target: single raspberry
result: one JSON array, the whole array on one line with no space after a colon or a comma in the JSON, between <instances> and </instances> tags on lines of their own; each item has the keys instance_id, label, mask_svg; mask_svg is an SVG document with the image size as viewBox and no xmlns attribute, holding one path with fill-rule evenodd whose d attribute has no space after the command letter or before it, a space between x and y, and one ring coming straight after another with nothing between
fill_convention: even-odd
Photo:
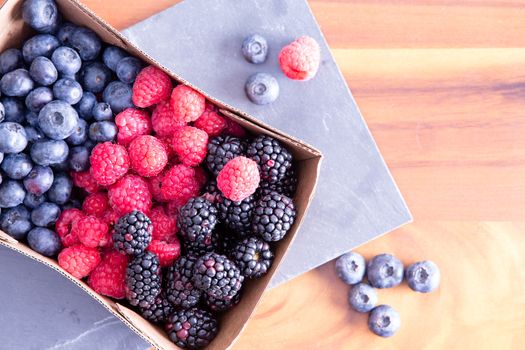
<instances>
[{"instance_id":1,"label":"single raspberry","mask_svg":"<svg viewBox=\"0 0 525 350\"><path fill-rule=\"evenodd\" d=\"M137 137L141 135L147 135L151 133L152 127L148 113L146 111L133 108L127 108L115 117L115 123L118 128L118 132L117 139L119 144L126 146Z\"/></svg>"},{"instance_id":2,"label":"single raspberry","mask_svg":"<svg viewBox=\"0 0 525 350\"><path fill-rule=\"evenodd\" d=\"M167 153L165 147L162 142L153 136L147 135L143 135L134 139L130 144L128 148L129 156L132 169L140 175L144 177L150 177L158 175L165 167L168 161Z\"/></svg>"},{"instance_id":3,"label":"single raspberry","mask_svg":"<svg viewBox=\"0 0 525 350\"><path fill-rule=\"evenodd\" d=\"M154 66L148 66L140 71L135 80L133 87L132 101L135 105L142 108L148 107L160 102L168 98L172 90L172 85L171 78L164 72L160 69Z\"/></svg>"},{"instance_id":4,"label":"single raspberry","mask_svg":"<svg viewBox=\"0 0 525 350\"><path fill-rule=\"evenodd\" d=\"M153 111L151 121L153 129L157 135L163 137L168 136L172 136L176 129L186 125L186 122L179 120L175 119L170 106L169 100L159 103Z\"/></svg>"},{"instance_id":5,"label":"single raspberry","mask_svg":"<svg viewBox=\"0 0 525 350\"><path fill-rule=\"evenodd\" d=\"M175 201L179 203L185 204L186 201L193 197L198 196L200 189L200 185L195 169L183 164L175 165L165 173L161 181L161 190L167 201Z\"/></svg>"},{"instance_id":6,"label":"single raspberry","mask_svg":"<svg viewBox=\"0 0 525 350\"><path fill-rule=\"evenodd\" d=\"M123 146L111 143L112 142L104 142L95 146L90 156L91 170L92 175L99 185L106 186L114 184L114 183L128 172L130 160L127 151Z\"/></svg>"},{"instance_id":7,"label":"single raspberry","mask_svg":"<svg viewBox=\"0 0 525 350\"><path fill-rule=\"evenodd\" d=\"M152 196L150 192L148 184L146 180L136 175L126 175L116 183L110 187L108 192L110 205L118 213L122 215L126 214L134 210L142 211L144 213L149 214L152 204Z\"/></svg>"},{"instance_id":8,"label":"single raspberry","mask_svg":"<svg viewBox=\"0 0 525 350\"><path fill-rule=\"evenodd\" d=\"M103 245L100 243L106 243L107 239L108 231L108 225L103 221L92 215L89 215L84 217L77 220L72 229L72 234L76 235L81 243L87 247L91 247L93 248Z\"/></svg>"},{"instance_id":9,"label":"single raspberry","mask_svg":"<svg viewBox=\"0 0 525 350\"><path fill-rule=\"evenodd\" d=\"M202 130L190 126L186 126L179 129L174 133L173 140L173 147L180 161L184 164L190 166L195 166L201 163L206 156L208 139L208 135Z\"/></svg>"},{"instance_id":10,"label":"single raspberry","mask_svg":"<svg viewBox=\"0 0 525 350\"><path fill-rule=\"evenodd\" d=\"M92 175L90 170L80 172L71 172L70 175L75 186L83 189L89 193L94 193L98 191L100 187Z\"/></svg>"},{"instance_id":11,"label":"single raspberry","mask_svg":"<svg viewBox=\"0 0 525 350\"><path fill-rule=\"evenodd\" d=\"M159 257L161 267L165 267L169 266L177 259L178 259L181 253L181 247L180 242L177 238L170 243L160 240L155 240L151 241L150 245L145 249L155 254Z\"/></svg>"},{"instance_id":12,"label":"single raspberry","mask_svg":"<svg viewBox=\"0 0 525 350\"><path fill-rule=\"evenodd\" d=\"M218 174L217 179L217 185L226 198L236 202L241 201L254 193L259 185L260 179L259 170L257 164L252 160L243 156L239 156L229 161Z\"/></svg>"},{"instance_id":13,"label":"single raspberry","mask_svg":"<svg viewBox=\"0 0 525 350\"><path fill-rule=\"evenodd\" d=\"M82 208L85 213L89 215L93 215L97 217L102 217L109 207L109 205L107 193L103 192L96 192L98 193L93 193L87 196L82 204Z\"/></svg>"},{"instance_id":14,"label":"single raspberry","mask_svg":"<svg viewBox=\"0 0 525 350\"><path fill-rule=\"evenodd\" d=\"M62 250L58 257L58 264L66 271L75 277L79 279L83 278L89 275L94 268L100 263L101 259L99 251L95 248L87 247L81 244L76 244Z\"/></svg>"},{"instance_id":15,"label":"single raspberry","mask_svg":"<svg viewBox=\"0 0 525 350\"><path fill-rule=\"evenodd\" d=\"M320 48L315 39L307 36L302 36L282 49L279 54L279 64L282 70L287 77L294 80L308 80L314 77L318 70L320 62Z\"/></svg>"},{"instance_id":16,"label":"single raspberry","mask_svg":"<svg viewBox=\"0 0 525 350\"><path fill-rule=\"evenodd\" d=\"M223 132L223 134L241 138L245 137L247 133L245 129L239 124L233 120L227 119L227 125Z\"/></svg>"},{"instance_id":17,"label":"single raspberry","mask_svg":"<svg viewBox=\"0 0 525 350\"><path fill-rule=\"evenodd\" d=\"M159 240L170 241L176 237L176 232L178 231L177 224L177 217L173 216L167 215L165 209L161 206L157 206L151 209L150 217L153 227L153 232L152 234L153 240Z\"/></svg>"},{"instance_id":18,"label":"single raspberry","mask_svg":"<svg viewBox=\"0 0 525 350\"><path fill-rule=\"evenodd\" d=\"M176 120L180 122L191 122L197 120L205 110L205 97L201 94L193 89L185 85L178 85L173 89L170 100L170 104L173 115Z\"/></svg>"},{"instance_id":19,"label":"single raspberry","mask_svg":"<svg viewBox=\"0 0 525 350\"><path fill-rule=\"evenodd\" d=\"M83 212L75 208L71 208L63 211L60 216L55 225L55 229L61 240L64 247L68 247L73 245L79 243L78 237L72 229L78 220L84 217L85 215Z\"/></svg>"},{"instance_id":20,"label":"single raspberry","mask_svg":"<svg viewBox=\"0 0 525 350\"><path fill-rule=\"evenodd\" d=\"M126 269L129 262L128 256L121 254L113 250L104 254L102 260L94 270L90 274L88 280L89 286L97 293L117 299L121 299L125 298L125 283Z\"/></svg>"},{"instance_id":21,"label":"single raspberry","mask_svg":"<svg viewBox=\"0 0 525 350\"><path fill-rule=\"evenodd\" d=\"M229 125L226 119L220 115L214 110L207 107L200 117L194 122L194 126L206 132L210 137L220 135L224 129Z\"/></svg>"}]
</instances>

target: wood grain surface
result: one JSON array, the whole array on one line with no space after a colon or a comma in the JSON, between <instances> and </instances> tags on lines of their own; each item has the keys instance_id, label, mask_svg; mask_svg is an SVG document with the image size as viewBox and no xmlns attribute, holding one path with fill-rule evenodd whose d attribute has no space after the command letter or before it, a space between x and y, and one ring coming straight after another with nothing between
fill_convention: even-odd
<instances>
[{"instance_id":1,"label":"wood grain surface","mask_svg":"<svg viewBox=\"0 0 525 350\"><path fill-rule=\"evenodd\" d=\"M525 20L525 2L514 0L423 0L419 1L397 0L311 0L310 4L368 124L415 217L415 222L356 250L369 257L384 252L394 253L407 263L422 259L437 261L442 271L442 285L437 292L427 295L413 293L405 286L379 292L380 302L390 304L400 312L403 326L395 337L387 339L378 338L366 330L366 317L349 310L346 301L348 287L336 279L332 261L266 294L256 315L248 324L235 349L519 349L525 348L525 220ZM118 1L84 0L86 4L117 28L124 28L177 2L173 0L124 0Z\"/></svg>"}]
</instances>

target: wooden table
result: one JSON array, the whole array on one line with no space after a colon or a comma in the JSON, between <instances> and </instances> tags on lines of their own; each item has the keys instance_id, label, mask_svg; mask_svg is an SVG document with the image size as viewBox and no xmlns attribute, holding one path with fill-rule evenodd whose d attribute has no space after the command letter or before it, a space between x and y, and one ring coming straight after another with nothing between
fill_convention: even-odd
<instances>
[{"instance_id":1,"label":"wooden table","mask_svg":"<svg viewBox=\"0 0 525 350\"><path fill-rule=\"evenodd\" d=\"M412 293L406 285L395 289L379 291L380 302L390 304L401 313L403 327L394 338L381 339L367 331L366 316L350 311L345 300L349 288L337 280L331 262L267 293L256 315L249 323L234 349L472 349L522 349L525 345L525 50L525 1L381 0L354 1L342 0L311 0L311 5L337 60L382 152L414 215L415 222L357 249L368 257L384 252L394 253L406 263L422 259L435 260L442 270L442 286L437 292L427 295ZM88 6L118 28L126 27L177 2L173 0L125 0L117 1L85 0Z\"/></svg>"}]
</instances>

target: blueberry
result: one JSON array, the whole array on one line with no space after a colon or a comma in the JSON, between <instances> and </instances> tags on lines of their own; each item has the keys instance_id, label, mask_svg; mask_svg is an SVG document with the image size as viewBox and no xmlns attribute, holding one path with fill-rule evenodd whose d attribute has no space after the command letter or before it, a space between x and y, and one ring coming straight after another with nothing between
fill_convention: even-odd
<instances>
[{"instance_id":1,"label":"blueberry","mask_svg":"<svg viewBox=\"0 0 525 350\"><path fill-rule=\"evenodd\" d=\"M359 254L354 252L350 252L343 255L337 259L336 264L336 270L337 274L341 280L350 285L356 284L362 281L365 273L366 267L366 263L364 258Z\"/></svg>"},{"instance_id":2,"label":"blueberry","mask_svg":"<svg viewBox=\"0 0 525 350\"><path fill-rule=\"evenodd\" d=\"M388 288L396 286L402 282L403 276L403 265L399 259L389 254L381 254L376 256L368 262L367 269L367 275L369 283L376 288Z\"/></svg>"},{"instance_id":3,"label":"blueberry","mask_svg":"<svg viewBox=\"0 0 525 350\"><path fill-rule=\"evenodd\" d=\"M434 290L439 286L440 282L440 273L439 269L437 265L431 261L421 261L410 265L406 271L406 279L410 288L417 292L426 293L430 292Z\"/></svg>"},{"instance_id":4,"label":"blueberry","mask_svg":"<svg viewBox=\"0 0 525 350\"><path fill-rule=\"evenodd\" d=\"M363 283L358 283L352 287L349 293L348 297L348 301L350 305L355 311L359 312L364 313L368 312L374 308L376 304L378 299L377 294L374 289L370 285Z\"/></svg>"},{"instance_id":5,"label":"blueberry","mask_svg":"<svg viewBox=\"0 0 525 350\"><path fill-rule=\"evenodd\" d=\"M69 165L72 170L76 172L85 171L89 169L89 161L90 151L87 147L83 146L74 147L70 150L69 157Z\"/></svg>"},{"instance_id":6,"label":"blueberry","mask_svg":"<svg viewBox=\"0 0 525 350\"><path fill-rule=\"evenodd\" d=\"M83 144L86 140L88 136L88 131L87 122L83 119L79 119L77 125L74 132L67 139L66 137L66 142L71 145L79 145Z\"/></svg>"},{"instance_id":7,"label":"blueberry","mask_svg":"<svg viewBox=\"0 0 525 350\"><path fill-rule=\"evenodd\" d=\"M28 71L21 68L5 74L0 81L0 88L2 93L8 96L13 96L22 97L27 95L34 87L34 83L30 76Z\"/></svg>"},{"instance_id":8,"label":"blueberry","mask_svg":"<svg viewBox=\"0 0 525 350\"><path fill-rule=\"evenodd\" d=\"M0 164L2 163L4 158L4 154L2 153L0 153ZM2 181L2 177L0 174L0 184Z\"/></svg>"},{"instance_id":9,"label":"blueberry","mask_svg":"<svg viewBox=\"0 0 525 350\"><path fill-rule=\"evenodd\" d=\"M82 85L85 90L94 93L98 93L102 92L107 85L111 80L111 72L106 66L99 62L93 62L85 66L82 71Z\"/></svg>"},{"instance_id":10,"label":"blueberry","mask_svg":"<svg viewBox=\"0 0 525 350\"><path fill-rule=\"evenodd\" d=\"M27 154L21 153L16 154L8 154L5 158L0 166L3 171L9 178L14 180L18 180L22 179L29 174L33 167L33 163Z\"/></svg>"},{"instance_id":11,"label":"blueberry","mask_svg":"<svg viewBox=\"0 0 525 350\"><path fill-rule=\"evenodd\" d=\"M36 195L29 192L27 192L24 199L23 204L25 206L30 209L33 209L37 207L44 202L48 200L47 199L45 195Z\"/></svg>"},{"instance_id":12,"label":"blueberry","mask_svg":"<svg viewBox=\"0 0 525 350\"><path fill-rule=\"evenodd\" d=\"M53 92L47 87L38 87L32 91L28 94L25 100L26 107L31 111L36 113L40 111L45 105L53 100Z\"/></svg>"},{"instance_id":13,"label":"blueberry","mask_svg":"<svg viewBox=\"0 0 525 350\"><path fill-rule=\"evenodd\" d=\"M87 61L95 59L99 54L102 46L101 41L97 34L90 29L83 27L77 27L71 34L69 38L70 45L77 51L82 59L83 60Z\"/></svg>"},{"instance_id":14,"label":"blueberry","mask_svg":"<svg viewBox=\"0 0 525 350\"><path fill-rule=\"evenodd\" d=\"M50 257L57 255L60 251L62 246L60 238L57 233L46 228L40 227L36 227L29 231L27 236L27 240L30 247L35 251L45 256Z\"/></svg>"},{"instance_id":15,"label":"blueberry","mask_svg":"<svg viewBox=\"0 0 525 350\"><path fill-rule=\"evenodd\" d=\"M29 143L33 143L41 141L45 139L45 136L40 129L39 131L38 127L28 126L27 126L25 128L27 138Z\"/></svg>"},{"instance_id":16,"label":"blueberry","mask_svg":"<svg viewBox=\"0 0 525 350\"><path fill-rule=\"evenodd\" d=\"M30 66L29 73L31 78L37 83L44 86L48 86L53 84L57 80L58 76L58 71L52 61L48 58L43 56L39 56L34 59Z\"/></svg>"},{"instance_id":17,"label":"blueberry","mask_svg":"<svg viewBox=\"0 0 525 350\"><path fill-rule=\"evenodd\" d=\"M121 59L118 63L116 68L116 72L118 79L125 83L130 84L134 82L136 77L143 67L142 61L134 57L128 57Z\"/></svg>"},{"instance_id":18,"label":"blueberry","mask_svg":"<svg viewBox=\"0 0 525 350\"><path fill-rule=\"evenodd\" d=\"M22 53L24 60L28 63L32 63L33 60L40 56L44 56L50 58L53 52L60 44L58 40L55 36L47 34L40 34L34 36L26 41L22 49Z\"/></svg>"},{"instance_id":19,"label":"blueberry","mask_svg":"<svg viewBox=\"0 0 525 350\"><path fill-rule=\"evenodd\" d=\"M130 85L123 83L119 81L113 81L104 89L103 96L103 101L109 103L114 114L119 114L123 109L134 107L132 100L132 90Z\"/></svg>"},{"instance_id":20,"label":"blueberry","mask_svg":"<svg viewBox=\"0 0 525 350\"><path fill-rule=\"evenodd\" d=\"M101 102L96 104L93 108L92 114L95 120L100 121L109 121L113 119L113 114L111 108L111 107L108 103L104 102Z\"/></svg>"},{"instance_id":21,"label":"blueberry","mask_svg":"<svg viewBox=\"0 0 525 350\"><path fill-rule=\"evenodd\" d=\"M65 162L68 156L69 150L66 142L62 140L44 140L33 144L30 149L30 155L33 161L37 164L44 166L53 165Z\"/></svg>"},{"instance_id":22,"label":"blueberry","mask_svg":"<svg viewBox=\"0 0 525 350\"><path fill-rule=\"evenodd\" d=\"M73 32L77 27L77 26L70 22L64 22L60 27L56 35L59 41L64 45L70 45L70 40L69 40Z\"/></svg>"},{"instance_id":23,"label":"blueberry","mask_svg":"<svg viewBox=\"0 0 525 350\"><path fill-rule=\"evenodd\" d=\"M99 142L113 141L116 136L118 131L115 123L107 121L102 121L100 122L96 122L90 125L89 130L89 138L94 141Z\"/></svg>"},{"instance_id":24,"label":"blueberry","mask_svg":"<svg viewBox=\"0 0 525 350\"><path fill-rule=\"evenodd\" d=\"M46 33L52 33L56 31L59 24L60 16L54 0L25 0L22 9L22 16L25 22L31 26L31 27L39 32Z\"/></svg>"},{"instance_id":25,"label":"blueberry","mask_svg":"<svg viewBox=\"0 0 525 350\"><path fill-rule=\"evenodd\" d=\"M11 71L15 70L19 68L24 68L24 62L21 50L16 49L12 48L6 50L0 54L0 74L5 74Z\"/></svg>"},{"instance_id":26,"label":"blueberry","mask_svg":"<svg viewBox=\"0 0 525 350\"><path fill-rule=\"evenodd\" d=\"M54 175L52 169L47 166L40 166L38 165L33 167L33 168L23 181L23 185L28 192L37 195L41 195L48 191L52 184L54 179Z\"/></svg>"},{"instance_id":27,"label":"blueberry","mask_svg":"<svg viewBox=\"0 0 525 350\"><path fill-rule=\"evenodd\" d=\"M70 199L73 186L72 181L68 175L64 173L60 173L55 175L53 183L51 187L47 192L47 196L50 201L59 205L65 204Z\"/></svg>"},{"instance_id":28,"label":"blueberry","mask_svg":"<svg viewBox=\"0 0 525 350\"><path fill-rule=\"evenodd\" d=\"M2 122L0 125L0 152L5 153L18 153L24 150L28 143L27 136L24 128L20 124L12 122Z\"/></svg>"},{"instance_id":29,"label":"blueberry","mask_svg":"<svg viewBox=\"0 0 525 350\"><path fill-rule=\"evenodd\" d=\"M30 215L29 211L22 205L20 205L13 208L11 208L3 212L0 217L0 229L2 230L12 237L18 240L22 240L26 238L27 234L33 227L33 226L29 219Z\"/></svg>"},{"instance_id":30,"label":"blueberry","mask_svg":"<svg viewBox=\"0 0 525 350\"><path fill-rule=\"evenodd\" d=\"M4 106L5 112L5 121L20 123L24 122L26 111L24 104L19 98L5 96L1 98L1 101Z\"/></svg>"},{"instance_id":31,"label":"blueberry","mask_svg":"<svg viewBox=\"0 0 525 350\"><path fill-rule=\"evenodd\" d=\"M401 323L399 313L391 307L387 305L379 305L372 310L369 315L368 322L368 326L371 331L375 334L382 337L389 337L393 335L397 332L400 327Z\"/></svg>"},{"instance_id":32,"label":"blueberry","mask_svg":"<svg viewBox=\"0 0 525 350\"><path fill-rule=\"evenodd\" d=\"M109 68L114 71L116 71L119 61L128 56L126 52L120 48L115 46L109 46L104 50L102 58L105 65Z\"/></svg>"},{"instance_id":33,"label":"blueberry","mask_svg":"<svg viewBox=\"0 0 525 350\"><path fill-rule=\"evenodd\" d=\"M81 85L73 79L69 78L61 78L54 84L53 89L53 93L56 99L64 101L72 105L76 104L81 100L83 92Z\"/></svg>"},{"instance_id":34,"label":"blueberry","mask_svg":"<svg viewBox=\"0 0 525 350\"><path fill-rule=\"evenodd\" d=\"M1 101L0 104L0 122L4 121L5 119L5 110L4 106Z\"/></svg>"},{"instance_id":35,"label":"blueberry","mask_svg":"<svg viewBox=\"0 0 525 350\"><path fill-rule=\"evenodd\" d=\"M22 204L25 196L25 192L24 188L20 182L12 180L8 180L3 182L0 186L0 208L10 208L15 207Z\"/></svg>"},{"instance_id":36,"label":"blueberry","mask_svg":"<svg viewBox=\"0 0 525 350\"><path fill-rule=\"evenodd\" d=\"M38 120L40 129L43 131L46 136L56 140L61 140L66 138L74 132L77 126L79 118L75 109L70 106L67 102L56 100L49 103L40 111Z\"/></svg>"},{"instance_id":37,"label":"blueberry","mask_svg":"<svg viewBox=\"0 0 525 350\"><path fill-rule=\"evenodd\" d=\"M29 124L30 126L37 127L38 125L38 114L34 112L27 110L24 118L28 125Z\"/></svg>"},{"instance_id":38,"label":"blueberry","mask_svg":"<svg viewBox=\"0 0 525 350\"><path fill-rule=\"evenodd\" d=\"M56 49L52 54L51 59L57 70L59 72L67 76L73 76L81 69L82 61L78 53L73 49L69 47L65 46L61 46Z\"/></svg>"},{"instance_id":39,"label":"blueberry","mask_svg":"<svg viewBox=\"0 0 525 350\"><path fill-rule=\"evenodd\" d=\"M245 86L245 90L246 94L251 101L256 104L260 105L264 105L273 102L278 98L279 94L279 86L277 81L274 77L269 74L265 73L257 73L249 77L247 81Z\"/></svg>"},{"instance_id":40,"label":"blueberry","mask_svg":"<svg viewBox=\"0 0 525 350\"><path fill-rule=\"evenodd\" d=\"M268 52L268 45L266 39L260 35L254 34L245 38L242 45L242 53L246 60L251 63L258 64L265 62Z\"/></svg>"},{"instance_id":41,"label":"blueberry","mask_svg":"<svg viewBox=\"0 0 525 350\"><path fill-rule=\"evenodd\" d=\"M77 111L79 116L84 119L88 121L92 119L92 112L94 107L97 102L96 96L92 93L90 92L84 91L82 98L78 103L74 106Z\"/></svg>"},{"instance_id":42,"label":"blueberry","mask_svg":"<svg viewBox=\"0 0 525 350\"><path fill-rule=\"evenodd\" d=\"M59 217L61 212L60 208L57 204L49 202L44 202L36 208L32 210L31 215L31 220L35 226L44 227L52 226L57 221Z\"/></svg>"}]
</instances>

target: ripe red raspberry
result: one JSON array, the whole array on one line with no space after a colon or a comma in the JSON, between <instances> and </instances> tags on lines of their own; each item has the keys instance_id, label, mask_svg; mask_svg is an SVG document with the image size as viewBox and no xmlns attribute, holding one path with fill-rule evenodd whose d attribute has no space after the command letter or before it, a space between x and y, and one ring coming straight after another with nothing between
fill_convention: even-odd
<instances>
[{"instance_id":1,"label":"ripe red raspberry","mask_svg":"<svg viewBox=\"0 0 525 350\"><path fill-rule=\"evenodd\" d=\"M119 253L119 252L113 250L104 254L102 260L94 270L90 274L88 280L89 286L97 293L117 299L123 299L125 296L125 284L126 270L129 260L128 256Z\"/></svg>"},{"instance_id":2,"label":"ripe red raspberry","mask_svg":"<svg viewBox=\"0 0 525 350\"><path fill-rule=\"evenodd\" d=\"M172 136L176 129L186 125L186 122L180 120L176 120L171 110L171 106L169 100L163 101L158 104L153 111L151 121L153 129L158 136Z\"/></svg>"},{"instance_id":3,"label":"ripe red raspberry","mask_svg":"<svg viewBox=\"0 0 525 350\"><path fill-rule=\"evenodd\" d=\"M320 48L315 39L307 36L302 36L282 49L279 54L279 64L282 70L287 77L294 80L308 80L314 77L319 67L320 61Z\"/></svg>"},{"instance_id":4,"label":"ripe red raspberry","mask_svg":"<svg viewBox=\"0 0 525 350\"><path fill-rule=\"evenodd\" d=\"M180 241L176 237L170 244L164 241L158 240L153 240L150 245L145 249L155 254L159 257L161 267L166 267L171 265L174 261L180 257L181 252L181 248Z\"/></svg>"},{"instance_id":5,"label":"ripe red raspberry","mask_svg":"<svg viewBox=\"0 0 525 350\"><path fill-rule=\"evenodd\" d=\"M172 136L165 136L159 137L157 134L157 137L163 144L166 150L169 161L170 160L175 157L176 159L176 153L174 149L173 148L173 143Z\"/></svg>"},{"instance_id":6,"label":"ripe red raspberry","mask_svg":"<svg viewBox=\"0 0 525 350\"><path fill-rule=\"evenodd\" d=\"M225 197L233 201L240 201L253 194L259 185L260 179L259 169L256 162L248 158L241 156L239 156L227 162L223 168L219 173L217 177L217 185Z\"/></svg>"},{"instance_id":7,"label":"ripe red raspberry","mask_svg":"<svg viewBox=\"0 0 525 350\"><path fill-rule=\"evenodd\" d=\"M170 102L171 110L175 119L180 122L184 122L188 123L197 120L205 110L205 97L201 94L193 89L185 85L177 85L172 92Z\"/></svg>"},{"instance_id":8,"label":"ripe red raspberry","mask_svg":"<svg viewBox=\"0 0 525 350\"><path fill-rule=\"evenodd\" d=\"M242 138L246 136L246 130L239 124L233 121L234 120L227 119L227 125L223 132L223 134L228 135L230 135L235 137Z\"/></svg>"},{"instance_id":9,"label":"ripe red raspberry","mask_svg":"<svg viewBox=\"0 0 525 350\"><path fill-rule=\"evenodd\" d=\"M111 143L112 142L105 142L96 145L92 151L90 156L91 172L94 178L99 185L106 186L114 184L114 183L128 172L130 160L127 151L123 146Z\"/></svg>"},{"instance_id":10,"label":"ripe red raspberry","mask_svg":"<svg viewBox=\"0 0 525 350\"><path fill-rule=\"evenodd\" d=\"M183 164L177 164L167 171L162 178L161 183L161 190L165 199L168 201L173 201L182 202L181 206L186 203L191 198L199 195L200 188L200 184L196 175L195 169Z\"/></svg>"},{"instance_id":11,"label":"ripe red raspberry","mask_svg":"<svg viewBox=\"0 0 525 350\"><path fill-rule=\"evenodd\" d=\"M210 108L206 108L200 117L194 122L194 126L206 132L210 137L220 135L225 128L226 128L228 124L225 118L218 114L214 109Z\"/></svg>"},{"instance_id":12,"label":"ripe red raspberry","mask_svg":"<svg viewBox=\"0 0 525 350\"><path fill-rule=\"evenodd\" d=\"M166 149L163 143L154 136L146 135L138 137L132 141L128 148L129 156L132 169L140 175L144 177L150 177L158 175L165 167L168 161Z\"/></svg>"},{"instance_id":13,"label":"ripe red raspberry","mask_svg":"<svg viewBox=\"0 0 525 350\"><path fill-rule=\"evenodd\" d=\"M136 175L126 175L116 183L110 187L108 192L110 205L118 214L123 215L135 210L139 210L146 214L149 214L152 204L152 197L146 180Z\"/></svg>"},{"instance_id":14,"label":"ripe red raspberry","mask_svg":"<svg viewBox=\"0 0 525 350\"><path fill-rule=\"evenodd\" d=\"M93 215L97 217L101 217L106 211L109 207L109 205L107 193L103 192L96 192L98 193L93 193L87 196L82 204L82 208L85 213L89 215Z\"/></svg>"},{"instance_id":15,"label":"ripe red raspberry","mask_svg":"<svg viewBox=\"0 0 525 350\"><path fill-rule=\"evenodd\" d=\"M81 244L76 244L62 250L58 256L58 264L66 271L75 277L81 279L89 275L94 268L100 263L101 259L99 251L95 248L87 247Z\"/></svg>"},{"instance_id":16,"label":"ripe red raspberry","mask_svg":"<svg viewBox=\"0 0 525 350\"><path fill-rule=\"evenodd\" d=\"M133 86L132 100L135 105L142 108L148 107L160 102L168 98L172 90L172 85L171 78L164 72L160 69L154 66L149 66L141 70L141 71L137 76Z\"/></svg>"},{"instance_id":17,"label":"ripe red raspberry","mask_svg":"<svg viewBox=\"0 0 525 350\"><path fill-rule=\"evenodd\" d=\"M93 248L97 247L102 246L107 239L108 229L108 225L103 221L94 216L90 215L84 217L77 220L72 229L72 234L76 235L81 243L87 247L91 247Z\"/></svg>"},{"instance_id":18,"label":"ripe red raspberry","mask_svg":"<svg viewBox=\"0 0 525 350\"><path fill-rule=\"evenodd\" d=\"M72 230L77 221L85 216L83 212L75 208L71 208L63 211L60 216L55 225L55 229L61 239L63 247L68 247L73 245L79 243L78 235Z\"/></svg>"},{"instance_id":19,"label":"ripe red raspberry","mask_svg":"<svg viewBox=\"0 0 525 350\"><path fill-rule=\"evenodd\" d=\"M206 156L207 151L208 135L202 130L190 126L186 126L179 129L174 133L173 140L173 147L180 161L184 164L190 166L195 166L201 163Z\"/></svg>"},{"instance_id":20,"label":"ripe red raspberry","mask_svg":"<svg viewBox=\"0 0 525 350\"><path fill-rule=\"evenodd\" d=\"M115 118L115 124L117 125L118 129L117 139L119 144L126 146L138 136L150 134L152 130L151 122L148 114L146 111L133 108L127 108L118 114Z\"/></svg>"},{"instance_id":21,"label":"ripe red raspberry","mask_svg":"<svg viewBox=\"0 0 525 350\"><path fill-rule=\"evenodd\" d=\"M149 216L152 222L153 229L152 236L153 240L158 240L169 241L175 237L178 230L177 225L177 221L176 216L167 215L165 209L161 206L153 207Z\"/></svg>"},{"instance_id":22,"label":"ripe red raspberry","mask_svg":"<svg viewBox=\"0 0 525 350\"><path fill-rule=\"evenodd\" d=\"M83 189L89 193L94 193L98 191L100 187L92 175L90 170L80 172L71 172L70 175L75 186Z\"/></svg>"}]
</instances>

